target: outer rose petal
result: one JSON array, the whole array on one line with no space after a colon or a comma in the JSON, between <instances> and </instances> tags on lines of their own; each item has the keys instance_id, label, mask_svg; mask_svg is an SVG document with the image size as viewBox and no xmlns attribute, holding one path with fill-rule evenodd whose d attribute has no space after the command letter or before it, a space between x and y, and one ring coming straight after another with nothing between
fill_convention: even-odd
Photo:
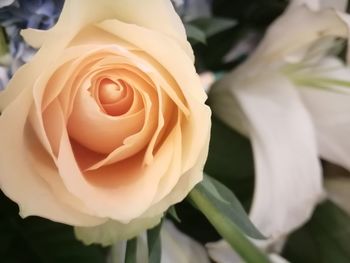
<instances>
[{"instance_id":1,"label":"outer rose petal","mask_svg":"<svg viewBox=\"0 0 350 263\"><path fill-rule=\"evenodd\" d=\"M116 242L116 240L127 240L139 234L142 230L151 228L155 226L160 223L161 218L163 215L156 216L158 217L148 218L136 219L127 224L123 224L113 220L110 220L103 224L95 227L75 227L75 233L77 238L84 242L85 245L90 245L94 243L98 243L104 246L109 246Z\"/></svg>"},{"instance_id":2,"label":"outer rose petal","mask_svg":"<svg viewBox=\"0 0 350 263\"><path fill-rule=\"evenodd\" d=\"M34 168L28 156L27 140L32 141L35 137L26 126L27 118L33 99L30 90L25 90L14 102L3 111L0 120L0 137L2 140L0 151L0 186L6 195L19 204L20 208L20 214L24 217L32 215L36 215L73 225L88 226L104 223L104 219L90 216L77 211L68 205L64 203L54 195L47 183L38 175L48 173L48 176L58 176L57 172L51 170L44 166ZM23 68L17 72L17 78L11 82L9 89L13 85L25 85L26 79L27 68Z\"/></svg>"},{"instance_id":3,"label":"outer rose petal","mask_svg":"<svg viewBox=\"0 0 350 263\"><path fill-rule=\"evenodd\" d=\"M57 24L53 29L47 31L43 31L28 29L21 32L26 41L36 47L41 46L46 40L54 38L58 36L64 38L66 43L70 42L71 37L87 25L93 24L108 19L116 19L127 23L134 24L168 35L178 42L178 43L193 60L193 53L191 48L186 39L186 35L184 27L180 19L176 13L172 5L170 0L150 0L143 2L136 0L102 0L98 1L94 0L70 0L65 2L61 15ZM157 14L155 17L149 14Z\"/></svg>"}]
</instances>

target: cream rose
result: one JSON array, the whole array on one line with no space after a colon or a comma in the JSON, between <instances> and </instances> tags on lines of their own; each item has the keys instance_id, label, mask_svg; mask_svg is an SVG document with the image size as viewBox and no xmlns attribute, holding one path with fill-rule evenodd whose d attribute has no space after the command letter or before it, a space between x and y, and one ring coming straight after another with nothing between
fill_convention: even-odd
<instances>
[{"instance_id":1,"label":"cream rose","mask_svg":"<svg viewBox=\"0 0 350 263\"><path fill-rule=\"evenodd\" d=\"M147 228L155 225L169 206L182 200L202 177L202 170L207 156L210 126L210 109L204 104L206 97L194 68L192 50L186 39L184 28L169 0L67 0L57 25L49 31L25 30L23 35L30 44L41 48L31 61L18 70L5 91L0 96L1 115L0 120L0 185L4 193L19 205L21 217L35 215L79 227L78 234L88 242L98 241L106 244L114 239L128 238ZM108 227L114 231L103 232Z\"/></svg>"}]
</instances>

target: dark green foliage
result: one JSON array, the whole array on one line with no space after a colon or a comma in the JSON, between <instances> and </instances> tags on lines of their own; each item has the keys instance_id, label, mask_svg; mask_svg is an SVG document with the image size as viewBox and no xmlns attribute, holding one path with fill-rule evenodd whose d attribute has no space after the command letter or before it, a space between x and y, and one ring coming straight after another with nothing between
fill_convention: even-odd
<instances>
[{"instance_id":1,"label":"dark green foliage","mask_svg":"<svg viewBox=\"0 0 350 263\"><path fill-rule=\"evenodd\" d=\"M350 262L350 216L343 211L333 203L327 200L324 204L319 205L310 221L303 227L294 233L290 238L285 247L284 256L292 262L303 263L328 263L332 262L337 263L346 263Z\"/></svg>"},{"instance_id":2,"label":"dark green foliage","mask_svg":"<svg viewBox=\"0 0 350 263\"><path fill-rule=\"evenodd\" d=\"M8 199L1 193L0 198L0 254L1 262L12 263L81 263L105 263L105 251L101 248L97 246L84 246L81 242L76 240L73 231L72 227L57 223L37 217L30 217L23 220L18 215L18 207Z\"/></svg>"}]
</instances>

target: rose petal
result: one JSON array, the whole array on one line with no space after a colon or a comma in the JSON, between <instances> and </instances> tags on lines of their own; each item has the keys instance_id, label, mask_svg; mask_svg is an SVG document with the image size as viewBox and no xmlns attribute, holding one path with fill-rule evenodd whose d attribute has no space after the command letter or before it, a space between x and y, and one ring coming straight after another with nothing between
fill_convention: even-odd
<instances>
[{"instance_id":1,"label":"rose petal","mask_svg":"<svg viewBox=\"0 0 350 263\"><path fill-rule=\"evenodd\" d=\"M76 210L64 203L56 197L46 183L40 176L49 173L49 176L58 176L57 171L52 170L44 166L37 166L34 168L28 157L28 153L26 141L30 141L35 139L33 133L30 133L30 127L26 126L26 118L32 104L33 99L29 89L20 94L16 100L3 111L0 120L0 137L3 139L0 151L0 185L5 194L19 205L20 209L20 214L24 217L32 215L41 216L59 222L73 225L90 226L100 224L104 219L92 217ZM16 81L12 81L10 85L20 84L25 86L26 78L20 76L28 73L21 70L18 74ZM18 81L24 83L17 83Z\"/></svg>"},{"instance_id":2,"label":"rose petal","mask_svg":"<svg viewBox=\"0 0 350 263\"><path fill-rule=\"evenodd\" d=\"M96 243L106 246L112 245L118 241L125 240L135 237L138 234L143 230L156 226L161 221L161 216L158 217L143 219L142 220L136 219L127 224L123 224L116 221L110 220L103 224L95 227L76 227L75 230L76 237L82 241L86 245L90 245Z\"/></svg>"},{"instance_id":3,"label":"rose petal","mask_svg":"<svg viewBox=\"0 0 350 263\"><path fill-rule=\"evenodd\" d=\"M87 207L94 211L99 217L108 217L126 223L145 212L149 207L156 193L159 180L167 172L168 168L171 163L176 142L174 138L176 132L172 131L157 153L151 166L142 166L142 155L137 155L122 162L117 163L113 165L102 167L100 169L88 172L83 175L75 161L68 135L64 132L61 140L60 151L58 156L57 165L64 182L69 191L83 201Z\"/></svg>"},{"instance_id":4,"label":"rose petal","mask_svg":"<svg viewBox=\"0 0 350 263\"><path fill-rule=\"evenodd\" d=\"M193 166L199 153L202 149L207 137L208 133L198 133L201 128L210 126L210 110L202 104L206 99L206 95L201 85L199 77L192 77L197 74L191 62L184 54L170 39L165 36L152 31L147 30L134 25L126 24L120 22L116 20L108 20L99 24L100 28L119 37L126 36L128 41L137 47L141 47L149 57L148 61L155 66L157 70L163 76L168 76L166 80L172 88L177 86L184 91L176 95L168 93L169 97L175 101L176 97L184 97L187 103L187 107L192 107L190 112L196 116L191 118L187 127L183 129L186 134L183 138L186 140L191 134L195 140L187 139L188 145L182 144L192 150L183 155L185 164L184 171L186 171ZM158 43L164 43L161 47ZM161 87L167 87L161 83ZM172 52L167 52L172 49ZM180 68L178 65L182 65Z\"/></svg>"},{"instance_id":5,"label":"rose petal","mask_svg":"<svg viewBox=\"0 0 350 263\"><path fill-rule=\"evenodd\" d=\"M155 196L152 206L142 217L150 217L158 214L166 210L170 206L177 203L181 202L195 186L198 183L203 179L203 171L205 163L207 159L209 144L210 136L208 136L206 142L203 147L196 161L196 165L183 174L181 176L175 186L164 198L160 199L161 196ZM163 177L158 186L159 195L160 194L164 193L166 185L163 181L169 180L167 176L163 176ZM161 192L160 189L164 189Z\"/></svg>"},{"instance_id":6,"label":"rose petal","mask_svg":"<svg viewBox=\"0 0 350 263\"><path fill-rule=\"evenodd\" d=\"M108 19L117 19L124 22L141 26L168 35L178 42L178 43L193 61L193 53L191 48L186 39L186 35L184 27L174 9L170 1L158 0L152 0L143 4L136 0L122 0L116 1L102 0L97 3L95 0L71 0L65 2L64 6L57 24L51 30L39 32L36 30L34 33L31 29L23 30L22 34L26 41L36 47L43 44L46 41L50 41L59 37L65 46L76 33L86 26L92 24ZM149 16L153 13L158 16ZM69 30L66 29L69 24Z\"/></svg>"}]
</instances>

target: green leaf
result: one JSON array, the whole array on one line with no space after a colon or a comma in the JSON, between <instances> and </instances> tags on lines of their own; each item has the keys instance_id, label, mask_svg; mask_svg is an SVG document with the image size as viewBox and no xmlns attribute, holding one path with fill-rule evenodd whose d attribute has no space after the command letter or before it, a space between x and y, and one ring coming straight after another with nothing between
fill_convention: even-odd
<instances>
[{"instance_id":1,"label":"green leaf","mask_svg":"<svg viewBox=\"0 0 350 263\"><path fill-rule=\"evenodd\" d=\"M134 238L129 240L128 239L127 243L125 255L125 263L137 263L137 237Z\"/></svg>"},{"instance_id":2,"label":"green leaf","mask_svg":"<svg viewBox=\"0 0 350 263\"><path fill-rule=\"evenodd\" d=\"M105 263L106 259L102 248L98 246L84 246L81 242L76 240L74 234L72 227L36 217L30 217L22 220L18 215L18 210L17 206L0 193L0 249L0 254L1 262L12 263L18 262L35 263L74 263L78 262L91 263Z\"/></svg>"},{"instance_id":3,"label":"green leaf","mask_svg":"<svg viewBox=\"0 0 350 263\"><path fill-rule=\"evenodd\" d=\"M194 26L204 32L206 38L208 38L219 33L220 33L233 27L237 24L237 22L231 19L215 17L205 17L203 18L199 18L191 21L190 24Z\"/></svg>"},{"instance_id":4,"label":"green leaf","mask_svg":"<svg viewBox=\"0 0 350 263\"><path fill-rule=\"evenodd\" d=\"M206 216L209 221L215 228L218 232L247 263L266 263L270 262L267 256L261 252L258 248L253 245L242 232L243 231L247 234L255 238L264 238L250 221L243 208L232 192L223 185L214 179L207 176L205 176L203 181L192 190L189 196L190 199L201 212ZM216 198L219 193L220 199Z\"/></svg>"},{"instance_id":5,"label":"green leaf","mask_svg":"<svg viewBox=\"0 0 350 263\"><path fill-rule=\"evenodd\" d=\"M250 203L253 195L254 185L254 165L252 148L249 140L236 132L214 116L212 118L212 125L210 147L208 158L204 169L206 173L217 179L234 192L246 209L249 209ZM209 104L210 102L210 96L209 98Z\"/></svg>"},{"instance_id":6,"label":"green leaf","mask_svg":"<svg viewBox=\"0 0 350 263\"><path fill-rule=\"evenodd\" d=\"M177 221L175 222L181 223L181 220L178 215L174 206L172 206L168 209L168 213L172 216L171 217Z\"/></svg>"},{"instance_id":7,"label":"green leaf","mask_svg":"<svg viewBox=\"0 0 350 263\"><path fill-rule=\"evenodd\" d=\"M230 224L234 224L238 226L245 234L253 238L258 239L264 239L264 237L256 228L250 220L247 214L242 206L231 190L230 190L224 185L214 179L205 174L203 181L199 184L195 188L206 200L211 206L215 207L216 211L219 213L223 220ZM198 203L194 202L196 205Z\"/></svg>"},{"instance_id":8,"label":"green leaf","mask_svg":"<svg viewBox=\"0 0 350 263\"><path fill-rule=\"evenodd\" d=\"M162 224L161 222L159 225L152 229L147 231L148 250L149 254L149 263L160 263L161 261L161 239L160 235Z\"/></svg>"},{"instance_id":9,"label":"green leaf","mask_svg":"<svg viewBox=\"0 0 350 263\"><path fill-rule=\"evenodd\" d=\"M251 145L248 139L239 134L227 126L213 115L211 133L210 148L208 157L205 168L205 173L209 174L221 182L232 191L233 191L248 212L252 197L254 188L254 170L253 155ZM186 201L176 205L176 210L181 219L182 223L177 225L182 231L193 237L197 240L203 243L213 242L219 239L220 236L207 219L201 214L199 210L195 209Z\"/></svg>"},{"instance_id":10,"label":"green leaf","mask_svg":"<svg viewBox=\"0 0 350 263\"><path fill-rule=\"evenodd\" d=\"M331 201L327 201L318 206L310 221L303 227L294 233L289 239L286 245L283 253L286 258L292 262L305 263L327 263L331 262L342 263L346 263L350 262L350 253L349 249L350 239L350 216Z\"/></svg>"},{"instance_id":11,"label":"green leaf","mask_svg":"<svg viewBox=\"0 0 350 263\"><path fill-rule=\"evenodd\" d=\"M203 44L206 44L206 36L204 32L197 27L193 25L189 24L185 24L185 30L186 28L187 37L190 39L188 40L192 40L192 44L199 42Z\"/></svg>"}]
</instances>

